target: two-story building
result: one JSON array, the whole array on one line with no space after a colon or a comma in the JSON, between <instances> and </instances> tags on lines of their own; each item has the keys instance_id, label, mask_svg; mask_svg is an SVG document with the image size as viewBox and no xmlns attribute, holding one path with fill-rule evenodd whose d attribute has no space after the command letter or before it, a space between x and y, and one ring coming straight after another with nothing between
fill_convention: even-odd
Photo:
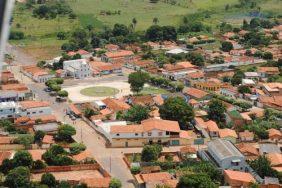
<instances>
[{"instance_id":1,"label":"two-story building","mask_svg":"<svg viewBox=\"0 0 282 188\"><path fill-rule=\"evenodd\" d=\"M76 59L78 60L74 60L64 61L63 64L63 68L66 72L66 75L71 77L79 79L83 79L91 76L91 72L89 64L87 63L85 59Z\"/></svg>"},{"instance_id":2,"label":"two-story building","mask_svg":"<svg viewBox=\"0 0 282 188\"><path fill-rule=\"evenodd\" d=\"M173 121L157 119L148 119L143 121L142 121L140 125L129 125L115 126L111 126L110 133L112 141L111 146L114 147L141 147L146 144L152 144L154 143L172 145L180 145L180 134L181 130L177 121Z\"/></svg>"}]
</instances>

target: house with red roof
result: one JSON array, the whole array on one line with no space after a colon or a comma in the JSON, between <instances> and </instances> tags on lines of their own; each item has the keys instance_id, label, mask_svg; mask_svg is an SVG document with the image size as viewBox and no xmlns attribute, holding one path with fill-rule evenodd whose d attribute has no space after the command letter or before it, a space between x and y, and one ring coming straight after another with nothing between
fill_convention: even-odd
<instances>
[{"instance_id":1,"label":"house with red roof","mask_svg":"<svg viewBox=\"0 0 282 188\"><path fill-rule=\"evenodd\" d=\"M237 171L231 170L224 170L224 179L226 183L232 187L239 187L248 188L251 184L256 182L256 181L252 175L250 173Z\"/></svg>"},{"instance_id":2,"label":"house with red roof","mask_svg":"<svg viewBox=\"0 0 282 188\"><path fill-rule=\"evenodd\" d=\"M107 52L101 56L101 60L104 62L115 63L120 63L125 64L133 61L134 57L134 53L132 51L126 50L117 50L119 51Z\"/></svg>"},{"instance_id":3,"label":"house with red roof","mask_svg":"<svg viewBox=\"0 0 282 188\"><path fill-rule=\"evenodd\" d=\"M159 119L155 119L151 119L143 120L140 125L123 125L111 126L109 134L110 134L112 142L111 145L113 147L140 147L146 144L151 143L149 144L155 143L173 145L179 145L183 142L180 142L180 135L181 131L179 125L177 121L172 121Z\"/></svg>"},{"instance_id":4,"label":"house with red roof","mask_svg":"<svg viewBox=\"0 0 282 188\"><path fill-rule=\"evenodd\" d=\"M34 81L40 83L44 83L50 79L55 77L55 76L49 73L50 72L46 70L36 66L37 65L29 65L27 66L22 66L21 68L21 72L25 75L30 78Z\"/></svg>"}]
</instances>

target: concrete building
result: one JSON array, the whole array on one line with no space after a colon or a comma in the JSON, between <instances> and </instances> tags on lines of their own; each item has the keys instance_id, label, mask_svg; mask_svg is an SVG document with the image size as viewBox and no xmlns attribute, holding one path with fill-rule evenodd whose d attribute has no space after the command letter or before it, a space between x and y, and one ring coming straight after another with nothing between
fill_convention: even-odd
<instances>
[{"instance_id":1,"label":"concrete building","mask_svg":"<svg viewBox=\"0 0 282 188\"><path fill-rule=\"evenodd\" d=\"M221 139L218 139L211 141L207 144L209 149L205 150L201 150L199 154L205 160L209 160L221 169L224 170L226 169L242 171L246 171L248 170L247 163L246 163L244 155L229 141Z\"/></svg>"},{"instance_id":2,"label":"concrete building","mask_svg":"<svg viewBox=\"0 0 282 188\"><path fill-rule=\"evenodd\" d=\"M9 101L11 102L1 102L0 105L0 119L14 118L16 115L18 111L17 112L18 107L16 103L13 101Z\"/></svg>"},{"instance_id":3,"label":"concrete building","mask_svg":"<svg viewBox=\"0 0 282 188\"><path fill-rule=\"evenodd\" d=\"M87 63L85 59L76 59L78 60L74 60L64 61L63 64L63 68L66 72L67 76L68 76L79 79L83 79L91 76L91 72L89 64Z\"/></svg>"},{"instance_id":4,"label":"concrete building","mask_svg":"<svg viewBox=\"0 0 282 188\"><path fill-rule=\"evenodd\" d=\"M19 110L20 116L26 116L30 117L37 116L48 115L52 114L52 110L48 102L36 101L23 101L19 102Z\"/></svg>"}]
</instances>

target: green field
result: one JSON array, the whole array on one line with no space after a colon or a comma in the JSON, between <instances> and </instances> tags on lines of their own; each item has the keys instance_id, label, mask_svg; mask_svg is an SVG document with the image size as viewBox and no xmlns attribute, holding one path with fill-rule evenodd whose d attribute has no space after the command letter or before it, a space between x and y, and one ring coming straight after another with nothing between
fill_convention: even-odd
<instances>
[{"instance_id":1,"label":"green field","mask_svg":"<svg viewBox=\"0 0 282 188\"><path fill-rule=\"evenodd\" d=\"M119 90L114 88L101 86L96 86L98 87L91 87L83 89L80 92L81 94L87 96L96 97L113 96L118 93L119 93Z\"/></svg>"}]
</instances>

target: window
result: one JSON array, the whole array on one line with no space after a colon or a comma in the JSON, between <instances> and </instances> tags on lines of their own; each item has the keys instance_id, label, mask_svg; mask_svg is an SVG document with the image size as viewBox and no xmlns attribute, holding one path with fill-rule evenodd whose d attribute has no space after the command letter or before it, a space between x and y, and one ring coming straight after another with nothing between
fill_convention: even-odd
<instances>
[{"instance_id":1,"label":"window","mask_svg":"<svg viewBox=\"0 0 282 188\"><path fill-rule=\"evenodd\" d=\"M39 113L43 113L43 111L39 111Z\"/></svg>"},{"instance_id":2,"label":"window","mask_svg":"<svg viewBox=\"0 0 282 188\"><path fill-rule=\"evenodd\" d=\"M32 112L32 114L36 114L36 112Z\"/></svg>"},{"instance_id":3,"label":"window","mask_svg":"<svg viewBox=\"0 0 282 188\"><path fill-rule=\"evenodd\" d=\"M169 135L169 132L167 130L166 135Z\"/></svg>"},{"instance_id":4,"label":"window","mask_svg":"<svg viewBox=\"0 0 282 188\"><path fill-rule=\"evenodd\" d=\"M119 136L121 134L116 134L116 136Z\"/></svg>"},{"instance_id":5,"label":"window","mask_svg":"<svg viewBox=\"0 0 282 188\"><path fill-rule=\"evenodd\" d=\"M135 133L135 136L138 136L138 133Z\"/></svg>"},{"instance_id":6,"label":"window","mask_svg":"<svg viewBox=\"0 0 282 188\"><path fill-rule=\"evenodd\" d=\"M163 132L158 132L158 135L161 136L163 135Z\"/></svg>"},{"instance_id":7,"label":"window","mask_svg":"<svg viewBox=\"0 0 282 188\"><path fill-rule=\"evenodd\" d=\"M148 136L151 136L153 134L150 132L148 132Z\"/></svg>"}]
</instances>

